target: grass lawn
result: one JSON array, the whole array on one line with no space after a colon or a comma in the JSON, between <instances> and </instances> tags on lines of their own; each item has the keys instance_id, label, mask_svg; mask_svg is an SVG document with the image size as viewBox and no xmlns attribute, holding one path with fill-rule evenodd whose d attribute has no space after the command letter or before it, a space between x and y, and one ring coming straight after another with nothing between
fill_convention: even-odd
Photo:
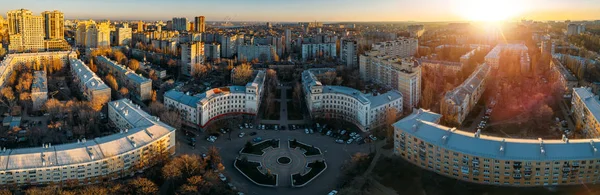
<instances>
[{"instance_id":1,"label":"grass lawn","mask_svg":"<svg viewBox=\"0 0 600 195\"><path fill-rule=\"evenodd\" d=\"M296 140L291 140L289 141L289 145L291 148L295 148L299 147L305 150L306 152L304 153L306 156L317 155L321 154L319 150L318 149L311 146L305 145L301 143Z\"/></svg>"},{"instance_id":2,"label":"grass lawn","mask_svg":"<svg viewBox=\"0 0 600 195\"><path fill-rule=\"evenodd\" d=\"M297 108L295 107L293 102L292 101L288 101L290 102L287 102L287 109L288 119L291 120L302 120L303 118L303 114L300 108Z\"/></svg>"},{"instance_id":3,"label":"grass lawn","mask_svg":"<svg viewBox=\"0 0 600 195\"><path fill-rule=\"evenodd\" d=\"M261 151L269 147L278 148L279 146L279 140L277 140L273 139L273 140L266 141L259 144L253 145L249 142L246 145L242 151L244 153L259 155L261 155L265 152ZM250 143L250 145L248 144L249 143Z\"/></svg>"},{"instance_id":4,"label":"grass lawn","mask_svg":"<svg viewBox=\"0 0 600 195\"><path fill-rule=\"evenodd\" d=\"M269 175L261 173L257 168L261 164L256 162L251 162L244 160L236 160L235 162L235 166L240 169L243 173L257 183L267 185L276 185L277 176L273 175Z\"/></svg>"},{"instance_id":5,"label":"grass lawn","mask_svg":"<svg viewBox=\"0 0 600 195\"><path fill-rule=\"evenodd\" d=\"M297 174L292 175L294 185L302 185L306 183L313 178L318 174L323 171L324 171L325 167L325 162L323 161L317 161L310 163L306 166L313 168L305 175Z\"/></svg>"}]
</instances>

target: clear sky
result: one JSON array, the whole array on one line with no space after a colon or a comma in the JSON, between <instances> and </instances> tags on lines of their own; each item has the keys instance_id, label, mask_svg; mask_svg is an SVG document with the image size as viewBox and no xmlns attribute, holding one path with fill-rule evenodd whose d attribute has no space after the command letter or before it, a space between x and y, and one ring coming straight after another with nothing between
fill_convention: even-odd
<instances>
[{"instance_id":1,"label":"clear sky","mask_svg":"<svg viewBox=\"0 0 600 195\"><path fill-rule=\"evenodd\" d=\"M198 15L205 15L208 21L221 21L228 16L235 21L315 21L418 21L422 22L472 20L498 18L481 16L491 13L496 15L510 13L508 17L515 19L554 20L589 20L600 19L600 0L451 0L9 0L1 0L0 12L4 17L8 10L24 8L37 13L47 10L59 10L65 13L66 19L104 19L119 20L123 19L132 20L168 20L175 16L192 18Z\"/></svg>"}]
</instances>

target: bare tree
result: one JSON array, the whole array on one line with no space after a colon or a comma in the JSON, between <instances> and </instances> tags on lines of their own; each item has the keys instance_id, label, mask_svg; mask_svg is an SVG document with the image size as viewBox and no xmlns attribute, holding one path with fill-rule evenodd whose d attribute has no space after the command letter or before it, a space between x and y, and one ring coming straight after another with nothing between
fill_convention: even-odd
<instances>
[{"instance_id":1,"label":"bare tree","mask_svg":"<svg viewBox=\"0 0 600 195\"><path fill-rule=\"evenodd\" d=\"M250 80L253 73L252 67L250 64L246 63L240 65L235 67L234 73L232 75L232 80L234 84L239 85L245 85Z\"/></svg>"},{"instance_id":2,"label":"bare tree","mask_svg":"<svg viewBox=\"0 0 600 195\"><path fill-rule=\"evenodd\" d=\"M119 87L117 82L113 75L109 74L105 77L106 84L107 83L113 90L118 91Z\"/></svg>"},{"instance_id":3,"label":"bare tree","mask_svg":"<svg viewBox=\"0 0 600 195\"><path fill-rule=\"evenodd\" d=\"M143 177L139 177L129 181L129 183L128 188L131 194L158 194L158 189L157 185L148 179Z\"/></svg>"}]
</instances>

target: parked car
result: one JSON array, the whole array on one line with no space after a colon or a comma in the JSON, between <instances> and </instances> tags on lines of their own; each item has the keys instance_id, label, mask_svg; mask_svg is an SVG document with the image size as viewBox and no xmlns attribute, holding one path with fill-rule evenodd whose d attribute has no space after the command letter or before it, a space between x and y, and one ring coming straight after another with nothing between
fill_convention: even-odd
<instances>
[{"instance_id":1,"label":"parked car","mask_svg":"<svg viewBox=\"0 0 600 195\"><path fill-rule=\"evenodd\" d=\"M350 132L350 137L354 137L357 133L356 132L352 132L351 134ZM346 130L342 131L345 132L345 131Z\"/></svg>"},{"instance_id":2,"label":"parked car","mask_svg":"<svg viewBox=\"0 0 600 195\"><path fill-rule=\"evenodd\" d=\"M310 129L309 130L310 134L313 134L314 132L312 128Z\"/></svg>"},{"instance_id":3,"label":"parked car","mask_svg":"<svg viewBox=\"0 0 600 195\"><path fill-rule=\"evenodd\" d=\"M344 135L346 132L346 130L343 130L339 133L342 135ZM351 136L352 136L352 135L351 134Z\"/></svg>"},{"instance_id":4,"label":"parked car","mask_svg":"<svg viewBox=\"0 0 600 195\"><path fill-rule=\"evenodd\" d=\"M305 133L308 134L310 133L308 129L305 129Z\"/></svg>"},{"instance_id":5,"label":"parked car","mask_svg":"<svg viewBox=\"0 0 600 195\"><path fill-rule=\"evenodd\" d=\"M332 131L330 130L326 132L326 134L327 136L331 136L332 135Z\"/></svg>"},{"instance_id":6,"label":"parked car","mask_svg":"<svg viewBox=\"0 0 600 195\"><path fill-rule=\"evenodd\" d=\"M347 140L346 144L351 144L354 140L355 139L351 138Z\"/></svg>"},{"instance_id":7,"label":"parked car","mask_svg":"<svg viewBox=\"0 0 600 195\"><path fill-rule=\"evenodd\" d=\"M226 134L227 133L224 129L220 129L220 131L222 134Z\"/></svg>"},{"instance_id":8,"label":"parked car","mask_svg":"<svg viewBox=\"0 0 600 195\"><path fill-rule=\"evenodd\" d=\"M220 180L224 182L228 180L227 179L222 173L219 173L219 176Z\"/></svg>"},{"instance_id":9,"label":"parked car","mask_svg":"<svg viewBox=\"0 0 600 195\"><path fill-rule=\"evenodd\" d=\"M363 139L362 137L358 136L355 138L355 141L359 141Z\"/></svg>"},{"instance_id":10,"label":"parked car","mask_svg":"<svg viewBox=\"0 0 600 195\"><path fill-rule=\"evenodd\" d=\"M344 143L344 140L340 139L338 139L334 141L337 143L342 144Z\"/></svg>"},{"instance_id":11,"label":"parked car","mask_svg":"<svg viewBox=\"0 0 600 195\"><path fill-rule=\"evenodd\" d=\"M245 133L243 132L239 134L238 137L241 138L245 136Z\"/></svg>"},{"instance_id":12,"label":"parked car","mask_svg":"<svg viewBox=\"0 0 600 195\"><path fill-rule=\"evenodd\" d=\"M377 139L375 136L371 135L369 135L369 137L371 140L376 141Z\"/></svg>"},{"instance_id":13,"label":"parked car","mask_svg":"<svg viewBox=\"0 0 600 195\"><path fill-rule=\"evenodd\" d=\"M258 142L262 141L262 138L261 137L257 137L253 139L253 142Z\"/></svg>"}]
</instances>

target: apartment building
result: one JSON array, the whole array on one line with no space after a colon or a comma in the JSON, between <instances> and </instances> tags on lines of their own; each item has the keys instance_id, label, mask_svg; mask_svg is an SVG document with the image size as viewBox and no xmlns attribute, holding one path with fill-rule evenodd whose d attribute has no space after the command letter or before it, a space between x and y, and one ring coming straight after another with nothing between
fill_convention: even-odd
<instances>
[{"instance_id":1,"label":"apartment building","mask_svg":"<svg viewBox=\"0 0 600 195\"><path fill-rule=\"evenodd\" d=\"M48 98L47 76L45 71L35 71L33 75L33 81L31 87L31 93L32 107L34 111L41 110Z\"/></svg>"},{"instance_id":2,"label":"apartment building","mask_svg":"<svg viewBox=\"0 0 600 195\"><path fill-rule=\"evenodd\" d=\"M31 11L23 9L15 10L7 12L7 18L9 39L10 43L8 48L9 52L17 52L40 51L44 51L44 18L41 16L34 16Z\"/></svg>"},{"instance_id":3,"label":"apartment building","mask_svg":"<svg viewBox=\"0 0 600 195\"><path fill-rule=\"evenodd\" d=\"M351 39L342 39L340 43L340 62L345 66L349 68L353 68L358 66L358 44L357 40Z\"/></svg>"},{"instance_id":4,"label":"apartment building","mask_svg":"<svg viewBox=\"0 0 600 195\"><path fill-rule=\"evenodd\" d=\"M181 45L181 72L183 75L190 76L194 75L198 70L195 70L195 64L204 64L205 58L205 52L204 43L200 42L193 42L191 43L186 43Z\"/></svg>"},{"instance_id":5,"label":"apartment building","mask_svg":"<svg viewBox=\"0 0 600 195\"><path fill-rule=\"evenodd\" d=\"M526 45L520 43L518 44L499 44L490 51L485 57L485 63L492 67L493 68L499 68L500 56L500 55L503 51L507 51L508 52L512 55L520 55L524 52L527 53L528 49Z\"/></svg>"},{"instance_id":6,"label":"apartment building","mask_svg":"<svg viewBox=\"0 0 600 195\"><path fill-rule=\"evenodd\" d=\"M130 124L125 128L120 128L122 132L89 140L83 139L73 143L59 145L45 144L41 147L31 148L7 149L3 148L0 152L0 185L7 187L34 185L81 185L94 184L129 176L154 165L162 155L173 155L175 151L175 129L161 122L155 117L149 115L126 99L109 103L109 118L113 124Z\"/></svg>"},{"instance_id":7,"label":"apartment building","mask_svg":"<svg viewBox=\"0 0 600 195\"><path fill-rule=\"evenodd\" d=\"M488 76L491 70L491 67L485 63L478 66L474 72L460 85L454 89L445 93L442 103L441 104L441 111L444 116L446 116L447 122L451 122L457 124L462 124L468 114L475 106L483 94L485 90Z\"/></svg>"},{"instance_id":8,"label":"apartment building","mask_svg":"<svg viewBox=\"0 0 600 195\"><path fill-rule=\"evenodd\" d=\"M337 54L337 48L336 43L309 43L307 44L302 44L302 50L301 54L302 58L302 61L307 62L305 61L316 59L336 58Z\"/></svg>"},{"instance_id":9,"label":"apartment building","mask_svg":"<svg viewBox=\"0 0 600 195\"><path fill-rule=\"evenodd\" d=\"M420 109L394 124L394 153L409 162L426 170L451 178L472 183L516 187L555 186L562 185L579 185L587 183L596 183L599 178L600 162L597 150L600 145L600 139L569 139L565 137L554 140L508 138L483 135L479 132L472 133L445 126L439 125L441 115L425 110Z\"/></svg>"},{"instance_id":10,"label":"apartment building","mask_svg":"<svg viewBox=\"0 0 600 195\"><path fill-rule=\"evenodd\" d=\"M10 77L14 71L16 67L25 63L33 63L37 61L40 62L44 61L51 62L58 58L63 64L63 68L67 64L69 59L73 58L77 58L77 53L70 51L62 51L60 52L50 52L28 53L8 54L0 64L0 87L3 87Z\"/></svg>"},{"instance_id":11,"label":"apartment building","mask_svg":"<svg viewBox=\"0 0 600 195\"><path fill-rule=\"evenodd\" d=\"M255 44L251 45L246 44L242 45L238 45L237 54L237 59L243 61L250 61L257 60L261 62L269 62L273 60L273 54L276 54L275 51L276 48L272 45L261 45Z\"/></svg>"},{"instance_id":12,"label":"apartment building","mask_svg":"<svg viewBox=\"0 0 600 195\"><path fill-rule=\"evenodd\" d=\"M151 98L152 88L152 80L149 79L137 74L133 71L123 65L118 64L117 62L113 61L108 58L104 56L97 56L96 58L99 63L99 67L108 73L112 74L116 79L119 83L119 86L126 87L133 96L135 98L141 101L149 100Z\"/></svg>"},{"instance_id":13,"label":"apartment building","mask_svg":"<svg viewBox=\"0 0 600 195\"><path fill-rule=\"evenodd\" d=\"M74 58L70 59L71 73L75 82L83 94L82 95L89 101L103 101L107 102L111 100L111 89L106 85L102 79L97 76L94 72L90 70L88 66L84 64L81 60Z\"/></svg>"},{"instance_id":14,"label":"apartment building","mask_svg":"<svg viewBox=\"0 0 600 195\"><path fill-rule=\"evenodd\" d=\"M109 47L111 42L110 39L110 24L107 22L97 23L92 20L87 21L82 21L77 24L76 33L76 45L83 46L88 48Z\"/></svg>"},{"instance_id":15,"label":"apartment building","mask_svg":"<svg viewBox=\"0 0 600 195\"><path fill-rule=\"evenodd\" d=\"M573 88L576 88L578 85L578 80L574 74L561 63L559 59L555 58L553 58L550 63L551 69L553 73L553 77L559 81L565 92L565 94L572 94Z\"/></svg>"},{"instance_id":16,"label":"apartment building","mask_svg":"<svg viewBox=\"0 0 600 195\"><path fill-rule=\"evenodd\" d=\"M583 88L574 88L573 91L571 112L574 119L576 131L581 131L586 137L600 137L600 125L599 121L600 117L600 101L597 95L593 93L591 88L581 87Z\"/></svg>"},{"instance_id":17,"label":"apartment building","mask_svg":"<svg viewBox=\"0 0 600 195\"><path fill-rule=\"evenodd\" d=\"M336 69L328 68L313 68L302 72L302 83L307 107L310 112L311 117L316 118L323 118L327 119L332 118L341 119L350 122L354 124L363 131L368 131L385 124L385 116L388 111L396 111L396 114L402 113L402 109L403 94L396 90L392 90L379 95L364 94L356 89L340 86L323 85L319 80L325 76L327 72L334 72Z\"/></svg>"},{"instance_id":18,"label":"apartment building","mask_svg":"<svg viewBox=\"0 0 600 195\"><path fill-rule=\"evenodd\" d=\"M412 38L400 38L393 41L381 42L372 44L372 51L379 51L380 55L386 55L400 57L411 57L415 55L418 49L418 39Z\"/></svg>"}]
</instances>

